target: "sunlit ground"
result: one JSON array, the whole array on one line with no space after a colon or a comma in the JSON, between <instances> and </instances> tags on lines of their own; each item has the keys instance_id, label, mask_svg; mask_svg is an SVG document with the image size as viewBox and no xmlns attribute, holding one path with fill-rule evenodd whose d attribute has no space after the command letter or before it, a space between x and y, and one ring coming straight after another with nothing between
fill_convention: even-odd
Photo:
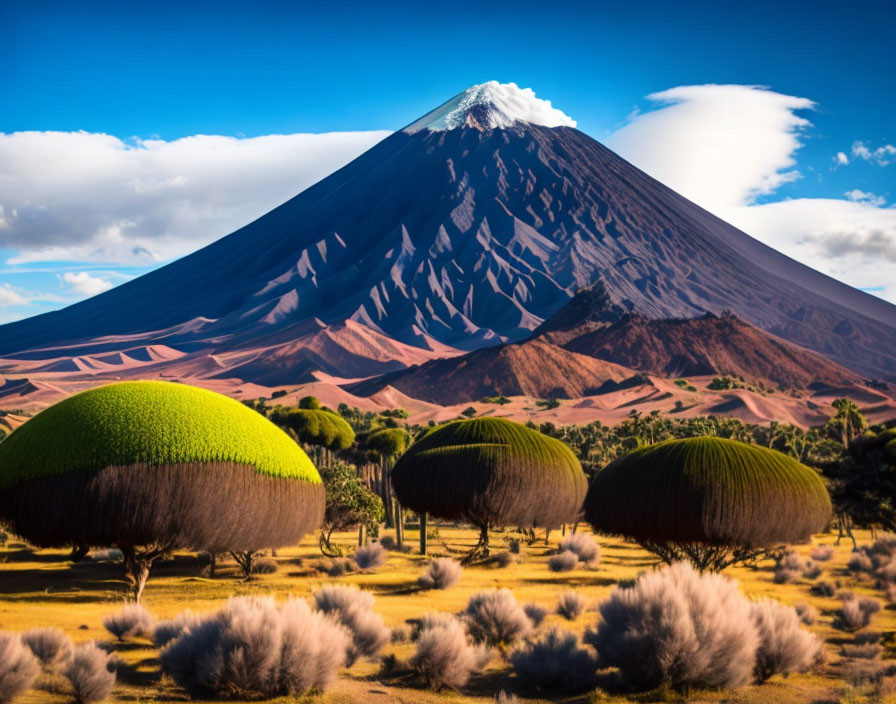
<instances>
[{"instance_id":1,"label":"sunlit ground","mask_svg":"<svg viewBox=\"0 0 896 704\"><path fill-rule=\"evenodd\" d=\"M162 620L185 610L212 611L231 595L262 594L307 596L324 583L353 584L376 594L376 609L393 628L430 611L460 612L473 592L490 587L509 587L521 603L536 602L553 611L558 594L573 587L593 606L606 597L619 580L630 579L653 566L653 559L636 545L600 537L602 556L599 567L555 575L545 565L561 534L553 532L550 547L542 539L532 545L523 544L519 562L508 567L486 566L466 568L459 584L446 591L419 591L416 582L428 559L416 554L417 532L411 528L407 542L413 553L391 552L387 564L373 573L355 573L332 579L315 569L323 559L314 536L309 536L300 546L278 551L279 571L247 583L241 582L231 559L220 565L215 579L203 577L203 565L190 553L178 553L172 560L156 563L144 595L144 605ZM838 650L854 636L833 629L832 621L840 600L811 595L810 586L821 579L839 583L840 588L886 600L868 578L855 578L845 572L852 544L845 538L819 578L781 585L773 583L772 563L728 570L750 597L772 597L788 604L811 602L822 614L813 630L826 641L827 662L810 675L776 676L766 684L729 692L695 691L686 696L659 692L628 698L597 691L571 697L545 699L518 688L509 666L498 658L460 694L455 692L432 693L403 671L393 676L379 675L379 663L361 662L343 673L337 683L319 700L325 702L489 702L500 689L515 693L524 701L613 702L639 701L832 702L896 701L896 697L871 698L872 686L846 683L850 663L842 660ZM59 626L75 640L112 640L102 626L103 616L119 609L125 589L119 566L106 564L68 564L65 551L32 550L14 542L0 551L0 628L18 631L37 626ZM123 662L112 702L183 701L188 697L159 672L157 651L146 641L132 641L115 647ZM473 545L477 534L468 529L439 525L439 537L430 540L430 555L449 555ZM44 674L37 687L17 700L25 704L36 702L70 702L64 681ZM867 630L883 633L884 659L896 658L896 611L884 607ZM552 614L540 628L556 625L580 632L595 624L598 615L589 610L572 623ZM387 645L383 652L403 660L413 652L413 644ZM494 533L492 543L495 550L505 550L510 533ZM336 542L351 547L356 534L337 535ZM817 535L815 543L834 544L836 535ZM857 535L860 544L872 541L864 531ZM800 546L797 551L807 555L811 546Z\"/></svg>"}]
</instances>

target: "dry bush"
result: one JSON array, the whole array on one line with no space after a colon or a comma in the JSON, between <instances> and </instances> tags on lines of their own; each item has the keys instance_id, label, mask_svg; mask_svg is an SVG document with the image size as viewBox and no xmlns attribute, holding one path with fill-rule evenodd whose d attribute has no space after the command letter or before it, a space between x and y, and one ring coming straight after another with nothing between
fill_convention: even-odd
<instances>
[{"instance_id":1,"label":"dry bush","mask_svg":"<svg viewBox=\"0 0 896 704\"><path fill-rule=\"evenodd\" d=\"M152 638L155 626L155 617L139 604L131 603L125 604L119 613L107 615L103 619L103 627L120 641L130 638L139 637Z\"/></svg>"},{"instance_id":2,"label":"dry bush","mask_svg":"<svg viewBox=\"0 0 896 704\"><path fill-rule=\"evenodd\" d=\"M842 601L841 606L835 614L834 625L838 629L846 631L856 631L869 625L873 616L880 610L881 605L878 600L868 597L858 597L848 592L841 595Z\"/></svg>"},{"instance_id":3,"label":"dry bush","mask_svg":"<svg viewBox=\"0 0 896 704\"><path fill-rule=\"evenodd\" d=\"M566 572L574 570L578 566L579 560L578 555L571 551L567 550L554 555L550 556L548 560L548 568L553 572Z\"/></svg>"},{"instance_id":4,"label":"dry bush","mask_svg":"<svg viewBox=\"0 0 896 704\"><path fill-rule=\"evenodd\" d=\"M571 590L563 593L559 596L556 609L556 613L570 621L575 621L584 610L585 606L584 599L576 592Z\"/></svg>"},{"instance_id":5,"label":"dry bush","mask_svg":"<svg viewBox=\"0 0 896 704\"><path fill-rule=\"evenodd\" d=\"M598 544L592 535L588 533L571 533L562 539L559 545L560 553L569 551L577 555L578 560L589 566L596 566L600 560L600 549Z\"/></svg>"},{"instance_id":6,"label":"dry bush","mask_svg":"<svg viewBox=\"0 0 896 704\"><path fill-rule=\"evenodd\" d=\"M779 584L796 582L802 577L810 565L798 554L792 550L788 550L779 558L776 564L774 574L774 582Z\"/></svg>"},{"instance_id":7,"label":"dry bush","mask_svg":"<svg viewBox=\"0 0 896 704\"><path fill-rule=\"evenodd\" d=\"M319 612L330 613L348 610L353 607L358 607L369 610L373 608L375 600L372 594L354 587L339 585L330 585L321 588L313 593L314 606Z\"/></svg>"},{"instance_id":8,"label":"dry bush","mask_svg":"<svg viewBox=\"0 0 896 704\"><path fill-rule=\"evenodd\" d=\"M807 579L816 579L821 575L823 571L821 566L809 560L803 573L803 577Z\"/></svg>"},{"instance_id":9,"label":"dry bush","mask_svg":"<svg viewBox=\"0 0 896 704\"><path fill-rule=\"evenodd\" d=\"M354 571L355 564L347 558L334 558L326 570L329 577L339 577Z\"/></svg>"},{"instance_id":10,"label":"dry bush","mask_svg":"<svg viewBox=\"0 0 896 704\"><path fill-rule=\"evenodd\" d=\"M90 702L101 702L109 696L116 682L116 675L115 666L112 656L92 642L82 643L75 647L71 659L63 673L70 684L77 704L86 704Z\"/></svg>"},{"instance_id":11,"label":"dry bush","mask_svg":"<svg viewBox=\"0 0 896 704\"><path fill-rule=\"evenodd\" d=\"M597 649L601 668L617 667L624 683L631 688L649 689L663 685L679 688L689 686L736 687L752 681L759 641L757 628L751 616L752 604L738 591L737 584L717 574L700 575L687 563L678 563L658 571L642 575L630 588L617 588L599 608L602 619L596 630L586 633L585 640Z\"/></svg>"},{"instance_id":12,"label":"dry bush","mask_svg":"<svg viewBox=\"0 0 896 704\"><path fill-rule=\"evenodd\" d=\"M478 642L483 642L490 646L508 646L527 636L532 629L532 624L525 611L518 603L509 589L504 588L479 592L471 596L463 613L471 635Z\"/></svg>"},{"instance_id":13,"label":"dry bush","mask_svg":"<svg viewBox=\"0 0 896 704\"><path fill-rule=\"evenodd\" d=\"M515 651L510 657L510 661L516 674L526 685L535 689L566 693L585 690L593 684L597 667L597 661L592 649L582 647L577 636L567 631L552 629L543 638Z\"/></svg>"},{"instance_id":14,"label":"dry bush","mask_svg":"<svg viewBox=\"0 0 896 704\"><path fill-rule=\"evenodd\" d=\"M547 615L547 609L540 605L533 603L528 603L523 606L523 609L526 615L529 619L532 625L533 629L537 629L544 620Z\"/></svg>"},{"instance_id":15,"label":"dry bush","mask_svg":"<svg viewBox=\"0 0 896 704\"><path fill-rule=\"evenodd\" d=\"M456 561L450 558L435 558L430 563L426 571L418 580L419 584L425 589L446 589L452 586L460 580L463 572L461 565Z\"/></svg>"},{"instance_id":16,"label":"dry bush","mask_svg":"<svg viewBox=\"0 0 896 704\"><path fill-rule=\"evenodd\" d=\"M279 568L277 561L271 557L261 557L253 560L251 568L251 574L256 575L273 574L277 572Z\"/></svg>"},{"instance_id":17,"label":"dry bush","mask_svg":"<svg viewBox=\"0 0 896 704\"><path fill-rule=\"evenodd\" d=\"M52 672L59 672L69 661L72 655L73 646L70 638L60 628L34 628L23 633L21 637L23 642L39 660L44 668Z\"/></svg>"},{"instance_id":18,"label":"dry bush","mask_svg":"<svg viewBox=\"0 0 896 704\"><path fill-rule=\"evenodd\" d=\"M382 566L386 563L388 556L387 552L384 546L378 542L374 542L357 549L352 558L361 570L371 570Z\"/></svg>"},{"instance_id":19,"label":"dry bush","mask_svg":"<svg viewBox=\"0 0 896 704\"><path fill-rule=\"evenodd\" d=\"M232 597L224 608L184 631L160 652L162 670L193 697L213 696L242 698L257 697L298 696L313 691L323 691L333 680L346 661L346 654L352 643L348 632L330 616L311 609L305 600L291 599L279 605L270 597Z\"/></svg>"},{"instance_id":20,"label":"dry bush","mask_svg":"<svg viewBox=\"0 0 896 704\"><path fill-rule=\"evenodd\" d=\"M347 653L349 667L361 656L371 657L377 654L391 638L391 632L385 625L381 616L373 611L374 598L370 593L351 587L336 585L320 588L313 596L317 610L333 616L348 630L352 637L352 642Z\"/></svg>"},{"instance_id":21,"label":"dry bush","mask_svg":"<svg viewBox=\"0 0 896 704\"><path fill-rule=\"evenodd\" d=\"M810 604L806 603L799 603L794 606L794 609L802 623L808 626L814 625L818 621L819 615L818 610Z\"/></svg>"},{"instance_id":22,"label":"dry bush","mask_svg":"<svg viewBox=\"0 0 896 704\"><path fill-rule=\"evenodd\" d=\"M426 682L432 688L438 690L444 688L458 689L467 683L472 673L483 668L491 657L487 648L476 647L468 641L464 626L459 620L453 617L431 615L417 637L416 650L410 661L410 665Z\"/></svg>"},{"instance_id":23,"label":"dry bush","mask_svg":"<svg viewBox=\"0 0 896 704\"><path fill-rule=\"evenodd\" d=\"M197 626L202 619L199 615L187 610L168 620L160 622L155 626L153 633L153 639L154 645L158 648L162 648L170 642L181 635L185 630Z\"/></svg>"},{"instance_id":24,"label":"dry bush","mask_svg":"<svg viewBox=\"0 0 896 704\"><path fill-rule=\"evenodd\" d=\"M781 673L786 674L807 671L813 665L823 645L815 635L801 627L801 622L796 610L768 599L752 603L752 617L757 627L760 639L756 657L755 675L758 682L763 682L773 675Z\"/></svg>"},{"instance_id":25,"label":"dry bush","mask_svg":"<svg viewBox=\"0 0 896 704\"><path fill-rule=\"evenodd\" d=\"M833 546L829 545L818 545L813 548L810 553L810 558L815 561L820 562L826 562L832 560L835 554L835 550Z\"/></svg>"},{"instance_id":26,"label":"dry bush","mask_svg":"<svg viewBox=\"0 0 896 704\"><path fill-rule=\"evenodd\" d=\"M854 551L850 558L847 565L847 569L851 572L861 572L870 573L874 567L871 558L863 551Z\"/></svg>"},{"instance_id":27,"label":"dry bush","mask_svg":"<svg viewBox=\"0 0 896 704\"><path fill-rule=\"evenodd\" d=\"M831 597L835 595L837 590L836 585L828 581L823 581L813 585L810 589L810 593L818 596Z\"/></svg>"},{"instance_id":28,"label":"dry bush","mask_svg":"<svg viewBox=\"0 0 896 704\"><path fill-rule=\"evenodd\" d=\"M517 557L513 554L505 551L497 553L492 557L493 562L501 568L506 568L515 563Z\"/></svg>"},{"instance_id":29,"label":"dry bush","mask_svg":"<svg viewBox=\"0 0 896 704\"><path fill-rule=\"evenodd\" d=\"M513 554L520 554L521 550L521 543L520 539L516 538L508 538L508 551Z\"/></svg>"},{"instance_id":30,"label":"dry bush","mask_svg":"<svg viewBox=\"0 0 896 704\"><path fill-rule=\"evenodd\" d=\"M390 634L390 642L395 644L408 643L411 639L411 632L407 626L398 626L392 628Z\"/></svg>"},{"instance_id":31,"label":"dry bush","mask_svg":"<svg viewBox=\"0 0 896 704\"><path fill-rule=\"evenodd\" d=\"M509 694L502 689L495 697L494 704L520 704L520 701L517 696L513 694Z\"/></svg>"},{"instance_id":32,"label":"dry bush","mask_svg":"<svg viewBox=\"0 0 896 704\"><path fill-rule=\"evenodd\" d=\"M0 702L6 703L11 701L31 687L40 672L40 661L24 643L18 634L0 631Z\"/></svg>"}]
</instances>

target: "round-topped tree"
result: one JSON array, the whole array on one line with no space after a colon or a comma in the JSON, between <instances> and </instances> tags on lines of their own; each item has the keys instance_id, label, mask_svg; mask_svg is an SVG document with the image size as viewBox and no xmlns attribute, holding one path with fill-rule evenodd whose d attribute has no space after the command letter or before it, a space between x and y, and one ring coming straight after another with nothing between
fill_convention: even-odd
<instances>
[{"instance_id":1,"label":"round-topped tree","mask_svg":"<svg viewBox=\"0 0 896 704\"><path fill-rule=\"evenodd\" d=\"M587 488L587 480L574 453L562 442L519 424L501 418L478 418L451 422L433 429L416 441L394 466L391 477L396 495L401 503L415 511L450 520L465 520L480 528L480 541L468 559L488 554L488 531L490 526L514 525L522 527L542 526L552 528L577 519Z\"/></svg>"},{"instance_id":2,"label":"round-topped tree","mask_svg":"<svg viewBox=\"0 0 896 704\"><path fill-rule=\"evenodd\" d=\"M585 503L585 516L597 532L630 537L668 563L685 558L701 570L719 570L728 565L753 558L773 546L807 541L812 534L823 530L831 516L831 499L818 473L780 452L717 437L699 437L667 441L637 450L612 462L593 479Z\"/></svg>"},{"instance_id":3,"label":"round-topped tree","mask_svg":"<svg viewBox=\"0 0 896 704\"><path fill-rule=\"evenodd\" d=\"M134 381L95 388L67 398L30 419L0 445L0 516L20 536L43 548L71 545L116 546L122 551L138 600L154 557L178 547L219 551L249 551L297 543L305 534L321 525L325 504L325 491L319 475L309 458L289 436L264 417L236 401L213 392L183 384L157 381Z\"/></svg>"}]
</instances>

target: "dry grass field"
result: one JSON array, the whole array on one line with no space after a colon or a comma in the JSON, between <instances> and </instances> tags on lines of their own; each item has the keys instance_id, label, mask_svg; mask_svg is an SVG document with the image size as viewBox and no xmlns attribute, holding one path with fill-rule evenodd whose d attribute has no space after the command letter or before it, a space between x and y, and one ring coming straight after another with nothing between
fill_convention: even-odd
<instances>
[{"instance_id":1,"label":"dry grass field","mask_svg":"<svg viewBox=\"0 0 896 704\"><path fill-rule=\"evenodd\" d=\"M459 612L473 592L492 587L509 587L520 603L535 602L552 612L541 627L556 625L580 632L595 624L598 615L591 609L571 623L553 613L559 593L575 588L591 608L609 595L618 581L631 579L654 566L654 560L635 544L600 537L602 554L599 566L552 574L546 561L561 536L555 531L548 546L541 540L530 546L523 543L519 561L504 568L493 565L466 568L460 583L445 591L421 591L416 582L428 559L413 553L391 552L387 563L373 572L331 577L317 570L323 560L314 535L295 548L277 551L278 572L241 583L233 561L220 564L214 580L203 576L203 566L193 554L181 553L155 565L144 596L144 605L162 620L187 609L200 612L217 609L230 595L309 596L316 588L329 583L351 584L370 591L377 597L375 609L393 629L430 611ZM810 603L821 613L812 630L825 640L826 661L810 674L773 677L767 684L730 691L653 692L627 696L598 689L571 697L547 698L521 688L507 662L498 657L461 692L430 692L400 665L415 648L411 643L387 644L383 654L395 654L400 666L387 675L376 661L359 661L316 701L333 703L352 702L490 702L501 689L517 695L521 701L610 702L655 702L664 701L764 703L769 702L851 703L896 700L855 674L864 664L841 657L840 646L852 642L853 636L832 626L839 599L810 594L811 585L825 579L857 594L875 597L885 604L866 630L881 633L884 661L896 657L896 612L886 605L886 596L866 577L854 577L846 571L852 544L843 540L819 577L786 584L773 583L773 562L727 570L750 597L772 597L786 604ZM35 626L59 626L76 642L93 639L108 642L112 640L101 624L104 616L120 609L124 592L119 565L100 563L69 564L63 551L33 550L13 542L0 551L0 628L19 632ZM148 641L136 640L114 645L122 662L111 702L171 702L188 700L185 694L159 672L158 653ZM473 545L477 533L467 528L442 525L430 543L430 554L450 555ZM36 687L16 701L29 704L71 701L63 680L43 674ZM499 551L514 534L497 532L491 542ZM816 535L815 544L834 544L835 534ZM336 541L350 548L356 535L338 534ZM416 547L417 532L410 528L407 543ZM871 542L870 534L856 534L860 544ZM807 556L812 546L799 546L796 551Z\"/></svg>"}]
</instances>

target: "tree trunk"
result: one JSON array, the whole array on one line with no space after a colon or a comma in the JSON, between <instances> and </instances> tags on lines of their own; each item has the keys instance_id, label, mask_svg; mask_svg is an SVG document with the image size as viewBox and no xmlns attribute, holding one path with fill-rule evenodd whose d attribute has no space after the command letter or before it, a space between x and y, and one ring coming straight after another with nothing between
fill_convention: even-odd
<instances>
[{"instance_id":1,"label":"tree trunk","mask_svg":"<svg viewBox=\"0 0 896 704\"><path fill-rule=\"evenodd\" d=\"M421 555L427 555L427 513L424 512L419 513L420 541L419 549Z\"/></svg>"},{"instance_id":2,"label":"tree trunk","mask_svg":"<svg viewBox=\"0 0 896 704\"><path fill-rule=\"evenodd\" d=\"M396 543L399 548L403 547L404 539L404 521L403 510L396 500L392 499L395 501L394 511L396 520Z\"/></svg>"},{"instance_id":3,"label":"tree trunk","mask_svg":"<svg viewBox=\"0 0 896 704\"><path fill-rule=\"evenodd\" d=\"M367 540L367 536L366 527L364 524L360 524L358 532L358 547L362 547L366 544Z\"/></svg>"},{"instance_id":4,"label":"tree trunk","mask_svg":"<svg viewBox=\"0 0 896 704\"><path fill-rule=\"evenodd\" d=\"M131 587L131 594L135 602L139 603L148 577L153 557L143 554L138 555L133 546L118 546L122 553L126 575Z\"/></svg>"}]
</instances>

